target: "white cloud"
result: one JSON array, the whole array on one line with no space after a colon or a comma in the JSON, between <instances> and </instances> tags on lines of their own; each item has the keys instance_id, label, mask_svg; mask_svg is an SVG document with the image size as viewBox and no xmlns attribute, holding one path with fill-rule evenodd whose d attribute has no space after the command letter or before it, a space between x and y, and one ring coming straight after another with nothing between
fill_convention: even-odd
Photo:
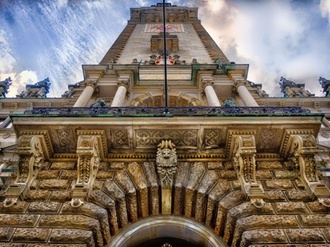
<instances>
[{"instance_id":1,"label":"white cloud","mask_svg":"<svg viewBox=\"0 0 330 247\"><path fill-rule=\"evenodd\" d=\"M0 81L4 80L9 77L10 77L12 81L12 85L10 86L8 94L5 96L10 97L14 97L23 90L25 89L25 85L29 83L33 83L37 82L37 73L34 71L25 70L20 72L15 72L15 68L17 65L15 58L11 54L10 45L6 38L6 33L4 30L0 30Z\"/></svg>"},{"instance_id":2,"label":"white cloud","mask_svg":"<svg viewBox=\"0 0 330 247\"><path fill-rule=\"evenodd\" d=\"M14 66L16 62L15 58L11 55L11 50L9 46L9 44L6 38L7 34L4 30L0 30L0 78L1 76L1 75L7 73L8 71L12 71Z\"/></svg>"},{"instance_id":3,"label":"white cloud","mask_svg":"<svg viewBox=\"0 0 330 247\"><path fill-rule=\"evenodd\" d=\"M208 0L200 9L200 18L204 26L231 61L238 63L246 63L250 64L249 76L248 79L263 84L263 89L272 96L277 96L282 95L278 89L278 82L281 76L285 77L296 82L306 83L306 88L311 90L313 93L320 94L320 86L318 82L318 76L330 77L330 72L327 67L330 62L328 55L330 52L330 48L326 41L330 38L329 31L316 29L315 26L319 25L314 18L319 18L312 5L307 5L303 3L294 3L290 1L257 1L259 2L243 1Z\"/></svg>"},{"instance_id":4,"label":"white cloud","mask_svg":"<svg viewBox=\"0 0 330 247\"><path fill-rule=\"evenodd\" d=\"M9 74L12 80L12 84L10 87L9 92L7 95L7 97L14 97L19 94L23 91L25 90L25 86L28 84L33 84L37 82L38 81L38 77L36 72L34 71L24 70L26 71L23 71L18 74Z\"/></svg>"},{"instance_id":5,"label":"white cloud","mask_svg":"<svg viewBox=\"0 0 330 247\"><path fill-rule=\"evenodd\" d=\"M59 7L66 7L68 3L68 0L57 0Z\"/></svg>"},{"instance_id":6,"label":"white cloud","mask_svg":"<svg viewBox=\"0 0 330 247\"><path fill-rule=\"evenodd\" d=\"M329 22L330 20L330 1L328 0L321 0L320 3L320 8L322 16L325 17L329 18Z\"/></svg>"}]
</instances>

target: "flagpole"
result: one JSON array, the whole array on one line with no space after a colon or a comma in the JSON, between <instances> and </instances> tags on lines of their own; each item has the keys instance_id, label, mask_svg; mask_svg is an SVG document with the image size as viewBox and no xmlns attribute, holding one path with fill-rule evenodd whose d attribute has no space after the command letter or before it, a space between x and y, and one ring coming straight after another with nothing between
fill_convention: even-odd
<instances>
[{"instance_id":1,"label":"flagpole","mask_svg":"<svg viewBox=\"0 0 330 247\"><path fill-rule=\"evenodd\" d=\"M163 45L164 51L163 50L164 61L164 94L165 108L165 112L168 113L168 93L167 76L167 55L166 38L166 13L165 0L163 0L163 33L164 37L163 39L164 43Z\"/></svg>"}]
</instances>

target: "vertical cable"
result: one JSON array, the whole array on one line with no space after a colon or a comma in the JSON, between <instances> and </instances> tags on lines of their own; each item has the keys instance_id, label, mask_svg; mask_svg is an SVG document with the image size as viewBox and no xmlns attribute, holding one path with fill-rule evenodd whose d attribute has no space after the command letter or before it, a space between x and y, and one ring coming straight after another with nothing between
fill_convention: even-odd
<instances>
[{"instance_id":1,"label":"vertical cable","mask_svg":"<svg viewBox=\"0 0 330 247\"><path fill-rule=\"evenodd\" d=\"M164 65L164 94L165 108L165 112L168 113L168 93L167 76L167 55L166 38L166 13L165 0L163 0L163 37L164 44L163 45Z\"/></svg>"}]
</instances>

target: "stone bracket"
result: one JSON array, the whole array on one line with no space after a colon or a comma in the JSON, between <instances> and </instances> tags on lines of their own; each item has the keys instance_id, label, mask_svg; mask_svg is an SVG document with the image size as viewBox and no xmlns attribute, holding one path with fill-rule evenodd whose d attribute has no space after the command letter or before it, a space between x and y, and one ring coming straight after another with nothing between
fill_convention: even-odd
<instances>
[{"instance_id":1,"label":"stone bracket","mask_svg":"<svg viewBox=\"0 0 330 247\"><path fill-rule=\"evenodd\" d=\"M77 147L77 154L78 158L77 167L77 173L78 175L77 180L71 191L71 197L72 199L70 203L72 207L77 207L81 206L88 197L89 193L92 189L99 167L101 159L101 155L102 145L101 136L95 135L85 135L83 134L78 136Z\"/></svg>"},{"instance_id":2,"label":"stone bracket","mask_svg":"<svg viewBox=\"0 0 330 247\"><path fill-rule=\"evenodd\" d=\"M162 214L171 214L172 196L172 191L174 176L177 170L177 157L175 147L171 140L163 140L158 146L157 152L156 163L156 168L160 182L162 195Z\"/></svg>"},{"instance_id":3,"label":"stone bracket","mask_svg":"<svg viewBox=\"0 0 330 247\"><path fill-rule=\"evenodd\" d=\"M257 182L256 177L256 163L255 159L256 153L256 146L255 139L254 135L233 135L233 143L232 158L236 172L243 190L246 195L251 201L253 205L259 208L263 207L264 203L263 198L265 197L265 193L262 185Z\"/></svg>"},{"instance_id":4,"label":"stone bracket","mask_svg":"<svg viewBox=\"0 0 330 247\"><path fill-rule=\"evenodd\" d=\"M17 178L14 184L10 185L7 189L5 193L5 197L4 206L9 207L15 204L20 196L24 197L26 193L33 181L35 179L45 160L45 153L47 153L47 149L45 147L45 139L43 135L22 135L18 140L17 149L17 153L20 158L18 165L18 173Z\"/></svg>"},{"instance_id":5,"label":"stone bracket","mask_svg":"<svg viewBox=\"0 0 330 247\"><path fill-rule=\"evenodd\" d=\"M330 198L330 191L328 187L323 183L319 180L317 172L317 166L315 160L315 156L318 152L316 141L314 135L310 134L304 134L300 135L291 135L289 139L289 146L288 155L286 158L292 162L294 166L294 168L298 173L300 179L303 183L307 191L311 197L315 196L319 199L321 203L325 201L324 205L328 204L326 198ZM330 203L326 206L330 207Z\"/></svg>"},{"instance_id":6,"label":"stone bracket","mask_svg":"<svg viewBox=\"0 0 330 247\"><path fill-rule=\"evenodd\" d=\"M171 188L173 185L173 179L177 169L177 158L176 154L175 145L170 141L172 140L163 140L158 146L156 161L157 172L159 176L160 180L161 187L164 188Z\"/></svg>"}]
</instances>

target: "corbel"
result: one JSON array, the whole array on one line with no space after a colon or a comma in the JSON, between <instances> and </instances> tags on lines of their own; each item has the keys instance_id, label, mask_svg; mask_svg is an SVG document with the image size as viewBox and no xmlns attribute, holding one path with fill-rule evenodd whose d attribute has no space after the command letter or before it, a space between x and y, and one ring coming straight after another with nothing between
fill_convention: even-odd
<instances>
[{"instance_id":1,"label":"corbel","mask_svg":"<svg viewBox=\"0 0 330 247\"><path fill-rule=\"evenodd\" d=\"M234 135L233 138L233 142L232 159L234 164L235 170L239 179L242 189L247 197L256 208L262 208L264 205L265 192L261 184L258 183L256 179L256 163L255 159L256 155L256 148L255 139L254 135Z\"/></svg>"},{"instance_id":2,"label":"corbel","mask_svg":"<svg viewBox=\"0 0 330 247\"><path fill-rule=\"evenodd\" d=\"M7 188L5 195L4 206L9 207L17 203L20 196L23 199L30 186L36 177L44 162L45 162L47 150L46 145L45 139L43 135L22 135L18 140L17 148L16 152L19 156L19 159L17 173L17 177L14 183Z\"/></svg>"},{"instance_id":3,"label":"corbel","mask_svg":"<svg viewBox=\"0 0 330 247\"><path fill-rule=\"evenodd\" d=\"M301 135L290 135L288 142L288 154L287 159L291 161L293 165L294 170L298 173L299 178L305 186L306 190L311 197L316 197L319 201L319 202L328 207L330 207L330 190L323 182L319 180L318 176L317 165L315 160L315 156L318 152L316 141L314 135L310 134L303 134Z\"/></svg>"},{"instance_id":4,"label":"corbel","mask_svg":"<svg viewBox=\"0 0 330 247\"><path fill-rule=\"evenodd\" d=\"M99 167L102 158L104 158L104 151L102 137L100 131L78 131L77 149L76 152L78 157L77 164L77 180L72 189L71 194L71 198L72 198L70 203L72 207L77 207L81 206L88 197L91 190L92 190L93 186Z\"/></svg>"}]
</instances>

